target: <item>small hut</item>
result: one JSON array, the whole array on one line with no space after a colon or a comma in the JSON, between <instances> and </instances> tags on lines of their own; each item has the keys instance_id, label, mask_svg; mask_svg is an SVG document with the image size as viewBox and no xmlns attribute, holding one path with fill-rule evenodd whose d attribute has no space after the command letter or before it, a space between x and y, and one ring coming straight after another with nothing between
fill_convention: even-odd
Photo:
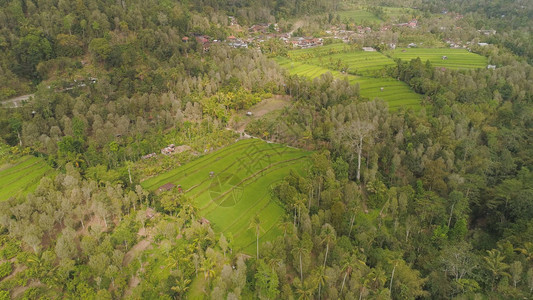
<instances>
[{"instance_id":1,"label":"small hut","mask_svg":"<svg viewBox=\"0 0 533 300\"><path fill-rule=\"evenodd\" d=\"M177 186L171 183L167 183L163 185L158 188L158 191L159 193L169 191L175 188Z\"/></svg>"}]
</instances>

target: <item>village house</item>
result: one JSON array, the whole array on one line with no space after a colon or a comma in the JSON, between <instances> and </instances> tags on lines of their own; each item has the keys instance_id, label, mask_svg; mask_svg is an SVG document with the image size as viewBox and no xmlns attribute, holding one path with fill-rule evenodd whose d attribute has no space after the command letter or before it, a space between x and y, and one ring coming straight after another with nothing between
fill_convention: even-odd
<instances>
[{"instance_id":1,"label":"village house","mask_svg":"<svg viewBox=\"0 0 533 300\"><path fill-rule=\"evenodd\" d=\"M173 189L177 186L176 185L171 183L167 183L163 185L158 188L158 193L160 193L172 190Z\"/></svg>"},{"instance_id":2,"label":"village house","mask_svg":"<svg viewBox=\"0 0 533 300\"><path fill-rule=\"evenodd\" d=\"M478 32L487 36L493 35L496 34L496 30L478 30Z\"/></svg>"},{"instance_id":3,"label":"village house","mask_svg":"<svg viewBox=\"0 0 533 300\"><path fill-rule=\"evenodd\" d=\"M170 144L170 145L162 149L161 148L161 153L165 155L170 155L174 153L175 151L175 146L174 144Z\"/></svg>"},{"instance_id":4,"label":"village house","mask_svg":"<svg viewBox=\"0 0 533 300\"><path fill-rule=\"evenodd\" d=\"M151 153L146 155L145 155L140 158L142 159L148 159L156 156L156 153Z\"/></svg>"}]
</instances>

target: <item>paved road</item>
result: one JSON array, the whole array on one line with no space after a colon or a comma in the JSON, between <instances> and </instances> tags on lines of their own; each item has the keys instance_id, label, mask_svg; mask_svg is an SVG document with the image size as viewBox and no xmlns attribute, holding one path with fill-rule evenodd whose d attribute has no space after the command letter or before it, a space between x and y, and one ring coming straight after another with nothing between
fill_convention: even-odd
<instances>
[{"instance_id":1,"label":"paved road","mask_svg":"<svg viewBox=\"0 0 533 300\"><path fill-rule=\"evenodd\" d=\"M14 108L21 106L23 101L27 101L28 100L35 95L33 94L30 94L26 95L20 96L6 100L1 101L1 103L3 106L16 107Z\"/></svg>"}]
</instances>

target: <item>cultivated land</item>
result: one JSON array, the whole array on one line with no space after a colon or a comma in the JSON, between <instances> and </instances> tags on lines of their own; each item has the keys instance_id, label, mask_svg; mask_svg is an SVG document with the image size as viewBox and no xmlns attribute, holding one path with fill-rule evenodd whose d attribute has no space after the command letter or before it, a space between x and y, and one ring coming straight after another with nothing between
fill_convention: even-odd
<instances>
[{"instance_id":1,"label":"cultivated land","mask_svg":"<svg viewBox=\"0 0 533 300\"><path fill-rule=\"evenodd\" d=\"M487 58L477 54L472 53L465 49L437 48L398 48L396 49L385 52L385 54L393 58L398 58L404 61L409 61L418 57L420 57L422 62L430 61L433 66L438 67L443 67L451 69L468 69L483 68L487 66ZM443 55L447 57L447 59L443 59Z\"/></svg>"},{"instance_id":2,"label":"cultivated land","mask_svg":"<svg viewBox=\"0 0 533 300\"><path fill-rule=\"evenodd\" d=\"M360 92L361 96L369 99L380 98L387 102L391 110L395 110L401 107L408 108L419 109L420 105L421 96L413 91L403 82L390 78L383 77L377 78L365 77L346 74L322 67L291 60L290 59L278 57L276 60L279 65L287 69L292 75L296 75L308 77L312 79L320 76L329 72L335 77L341 79L346 79L353 84L359 84Z\"/></svg>"},{"instance_id":3,"label":"cultivated land","mask_svg":"<svg viewBox=\"0 0 533 300\"><path fill-rule=\"evenodd\" d=\"M253 216L258 215L261 221L261 227L260 242L270 241L282 232L277 226L285 213L284 208L274 200L271 194L271 189L275 183L281 180L292 171L303 173L307 165L307 156L311 153L277 144L269 143L256 139L247 139L238 142L221 150L204 156L192 162L145 181L141 184L144 188L155 191L161 186L167 183L181 185L185 194L194 201L199 210L199 215L204 217L210 221L215 231L223 233L227 236L232 235L234 239L234 249L255 255L255 231L249 228ZM210 172L214 172L214 176L210 176Z\"/></svg>"},{"instance_id":4,"label":"cultivated land","mask_svg":"<svg viewBox=\"0 0 533 300\"><path fill-rule=\"evenodd\" d=\"M371 76L380 74L386 67L395 65L395 61L379 52L367 52L342 43L337 43L320 47L298 50L289 51L288 56L291 60L298 61L319 66L330 69L339 71L343 70L348 73L356 75Z\"/></svg>"},{"instance_id":5,"label":"cultivated land","mask_svg":"<svg viewBox=\"0 0 533 300\"><path fill-rule=\"evenodd\" d=\"M366 10L359 9L357 10L339 11L338 14L339 15L341 20L343 21L347 21L352 22L356 24L367 23L380 23L384 20L382 20L372 13Z\"/></svg>"},{"instance_id":6,"label":"cultivated land","mask_svg":"<svg viewBox=\"0 0 533 300\"><path fill-rule=\"evenodd\" d=\"M25 156L12 163L7 163L0 166L0 201L4 201L12 197L26 194L35 190L41 178L53 172L53 169L47 165L43 159L32 156Z\"/></svg>"}]
</instances>

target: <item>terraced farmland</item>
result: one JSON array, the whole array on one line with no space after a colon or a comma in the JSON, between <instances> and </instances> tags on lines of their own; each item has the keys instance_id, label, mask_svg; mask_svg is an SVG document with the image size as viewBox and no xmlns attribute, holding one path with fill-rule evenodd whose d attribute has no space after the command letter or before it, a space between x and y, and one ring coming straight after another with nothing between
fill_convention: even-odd
<instances>
[{"instance_id":1,"label":"terraced farmland","mask_svg":"<svg viewBox=\"0 0 533 300\"><path fill-rule=\"evenodd\" d=\"M407 61L418 58L419 56L423 63L428 60L436 67L443 67L451 69L468 69L483 68L487 66L487 58L477 54L469 52L465 49L437 48L398 48L398 49L387 51L386 54L393 58L398 58ZM443 59L443 55L447 57L447 59Z\"/></svg>"},{"instance_id":2,"label":"terraced farmland","mask_svg":"<svg viewBox=\"0 0 533 300\"><path fill-rule=\"evenodd\" d=\"M191 197L199 209L199 214L209 220L217 232L221 232L228 236L231 232L235 241L235 248L251 254L255 253L255 232L249 226L253 217L257 214L261 221L261 232L260 241L264 242L272 239L281 233L278 227L279 222L285 213L284 208L272 199L271 188L274 184L288 175L291 170L302 173L307 165L307 156L311 153L281 145L268 143L255 139L249 139L240 141L219 151L204 156L190 163L145 181L141 184L144 188L155 191L161 186L167 183L181 185L185 194ZM212 177L209 172L215 172Z\"/></svg>"},{"instance_id":3,"label":"terraced farmland","mask_svg":"<svg viewBox=\"0 0 533 300\"><path fill-rule=\"evenodd\" d=\"M341 79L347 78L350 83L354 84L359 83L360 95L369 99L380 98L387 102L391 110L395 110L402 107L418 109L420 104L420 95L411 90L405 83L391 78L375 78L356 76L342 73L321 67L284 58L279 57L275 59L279 65L289 70L290 74L308 77L312 79L329 72L335 77Z\"/></svg>"},{"instance_id":4,"label":"terraced farmland","mask_svg":"<svg viewBox=\"0 0 533 300\"><path fill-rule=\"evenodd\" d=\"M339 11L338 14L340 17L342 22L346 20L350 22L351 23L352 22L358 25L362 24L363 23L380 23L384 20L382 20L372 13L366 10L360 9L356 9L358 10Z\"/></svg>"},{"instance_id":5,"label":"terraced farmland","mask_svg":"<svg viewBox=\"0 0 533 300\"><path fill-rule=\"evenodd\" d=\"M287 57L293 60L302 60L304 61L312 58L341 53L359 51L360 49L348 44L342 43L335 43L319 47L309 48L305 49L301 49L289 51Z\"/></svg>"},{"instance_id":6,"label":"terraced farmland","mask_svg":"<svg viewBox=\"0 0 533 300\"><path fill-rule=\"evenodd\" d=\"M394 66L396 63L388 57L378 52L352 51L354 52L339 53L322 57L316 57L309 60L309 63L322 66L331 69L338 70L342 69L351 74L358 75L371 76L381 72L384 69L389 66Z\"/></svg>"},{"instance_id":7,"label":"terraced farmland","mask_svg":"<svg viewBox=\"0 0 533 300\"><path fill-rule=\"evenodd\" d=\"M38 184L41 178L53 172L53 169L47 165L43 159L32 156L24 156L13 163L5 164L0 166L0 201L4 201L14 196L24 195L25 194L34 191Z\"/></svg>"}]
</instances>

